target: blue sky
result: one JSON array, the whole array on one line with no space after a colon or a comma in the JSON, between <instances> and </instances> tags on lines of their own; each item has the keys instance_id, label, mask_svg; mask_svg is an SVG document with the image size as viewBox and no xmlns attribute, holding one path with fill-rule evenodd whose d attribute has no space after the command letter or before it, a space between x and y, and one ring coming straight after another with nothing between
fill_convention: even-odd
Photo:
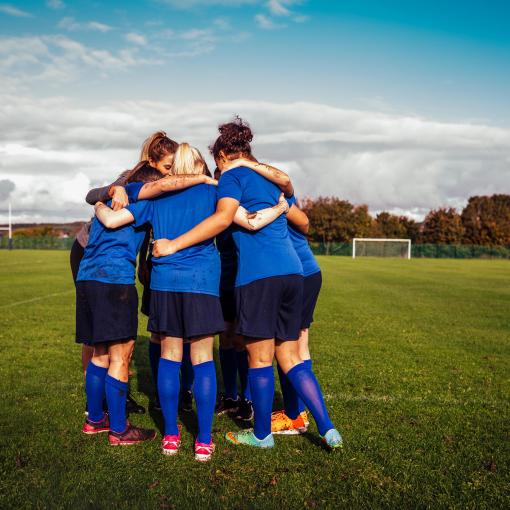
<instances>
[{"instance_id":1,"label":"blue sky","mask_svg":"<svg viewBox=\"0 0 510 510\"><path fill-rule=\"evenodd\" d=\"M0 19L3 35L20 36L63 35L97 50L107 50L115 53L126 49L136 53L138 63L120 71L115 68L103 75L89 74L70 84L51 81L37 86L38 93L74 95L82 101L113 98L140 99L147 98L214 101L237 98L245 99L326 101L334 105L360 107L378 105L390 109L451 119L485 119L507 126L510 120L510 102L506 98L510 85L510 1L408 1L358 0L278 2L232 0L202 1L143 0L134 2L30 1L1 4ZM9 6L28 15L8 15Z\"/></svg>"},{"instance_id":2,"label":"blue sky","mask_svg":"<svg viewBox=\"0 0 510 510\"><path fill-rule=\"evenodd\" d=\"M318 194L331 190L331 184L344 177L335 173L347 160L360 180L353 185L340 182L332 191L354 201L368 202L373 210L403 211L420 218L427 206L452 205L460 207L471 193L491 192L492 188L482 177L482 169L492 169L496 189L508 154L502 150L510 127L510 30L510 2L504 1L302 0L171 0L109 1L35 0L0 2L0 89L6 105L15 103L33 129L18 127L3 132L10 145L2 151L7 160L0 164L0 210L3 196L27 196L28 176L61 168L81 151L94 161L104 161L104 166L81 165L78 173L83 176L76 189L107 180L119 169L130 164L146 130L164 128L177 139L187 136L203 150L214 134L215 124L234 113L251 114L262 135L269 133L286 140L296 137L287 147L288 156L271 146L271 139L260 144L264 157L276 157L306 188L303 193ZM419 166L423 186L408 190L412 198L404 200L393 191L399 171L384 159ZM362 187L364 171L373 178L374 165L383 165L380 178L392 182L385 195ZM315 136L327 137L296 161L300 136L313 123ZM24 216L49 215L30 198L24 202ZM57 215L83 214L77 195ZM8 157L19 158L19 151L35 159L26 162L30 170L18 170ZM310 180L304 166L320 164L329 178L321 174ZM112 119L116 129L94 138L105 118ZM57 135L63 128L77 135L64 147ZM454 189L460 179L460 161L467 157L461 169L471 188ZM303 115L278 116L298 102ZM426 140L441 140L448 145L415 149ZM410 123L414 125L415 141L401 127ZM458 147L477 147L478 155L460 151ZM8 122L15 111L6 106L2 113ZM488 145L499 139L496 148L478 144L486 136ZM473 181L474 166L480 170L480 179ZM45 118L47 108L53 108L51 119ZM36 164L38 156L48 163ZM333 151L327 158L322 152Z\"/></svg>"}]
</instances>

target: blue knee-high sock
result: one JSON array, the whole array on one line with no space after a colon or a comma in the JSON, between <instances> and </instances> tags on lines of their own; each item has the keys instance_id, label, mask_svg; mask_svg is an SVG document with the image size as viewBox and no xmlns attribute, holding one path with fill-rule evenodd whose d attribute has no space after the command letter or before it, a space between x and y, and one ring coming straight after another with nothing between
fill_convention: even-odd
<instances>
[{"instance_id":1,"label":"blue knee-high sock","mask_svg":"<svg viewBox=\"0 0 510 510\"><path fill-rule=\"evenodd\" d=\"M311 368L307 367L305 363L300 363L287 372L287 377L290 382L313 416L316 422L320 434L323 435L329 430L334 428L327 411L321 389L315 376Z\"/></svg>"},{"instance_id":2,"label":"blue knee-high sock","mask_svg":"<svg viewBox=\"0 0 510 510\"><path fill-rule=\"evenodd\" d=\"M198 421L198 432L197 441L201 443L209 444L212 439L211 433L215 407L217 386L215 366L213 361L207 361L193 366L195 378L193 389L197 409Z\"/></svg>"},{"instance_id":3,"label":"blue knee-high sock","mask_svg":"<svg viewBox=\"0 0 510 510\"><path fill-rule=\"evenodd\" d=\"M305 409L305 405L281 368L279 364L277 366L282 394L284 402L284 409L287 416L292 419L296 419ZM311 359L302 361L310 370L312 366Z\"/></svg>"},{"instance_id":4,"label":"blue knee-high sock","mask_svg":"<svg viewBox=\"0 0 510 510\"><path fill-rule=\"evenodd\" d=\"M299 414L306 410L306 407L302 399L300 397L299 399L299 404L298 408ZM303 362L308 369L312 370L312 360L310 359L306 359L308 360L303 360Z\"/></svg>"},{"instance_id":5,"label":"blue knee-high sock","mask_svg":"<svg viewBox=\"0 0 510 510\"><path fill-rule=\"evenodd\" d=\"M235 348L224 349L220 347L219 352L220 362L224 387L225 389L225 397L235 400L237 399L237 362Z\"/></svg>"},{"instance_id":6,"label":"blue knee-high sock","mask_svg":"<svg viewBox=\"0 0 510 510\"><path fill-rule=\"evenodd\" d=\"M94 422L98 422L102 420L104 416L103 407L103 402L105 395L105 377L107 373L107 369L96 365L90 361L87 367L85 384L87 401L88 419Z\"/></svg>"},{"instance_id":7,"label":"blue knee-high sock","mask_svg":"<svg viewBox=\"0 0 510 510\"><path fill-rule=\"evenodd\" d=\"M194 374L193 367L191 362L190 353L190 343L183 343L183 355L181 369L181 391L190 391L192 388L194 380Z\"/></svg>"},{"instance_id":8,"label":"blue knee-high sock","mask_svg":"<svg viewBox=\"0 0 510 510\"><path fill-rule=\"evenodd\" d=\"M254 434L259 439L263 439L271 433L271 416L274 393L274 376L273 365L260 368L249 368L248 374L252 398L254 413Z\"/></svg>"},{"instance_id":9,"label":"blue knee-high sock","mask_svg":"<svg viewBox=\"0 0 510 510\"><path fill-rule=\"evenodd\" d=\"M128 390L128 383L114 378L107 374L105 378L106 397L108 405L110 428L113 432L120 433L124 432L127 426L126 413L126 401Z\"/></svg>"},{"instance_id":10,"label":"blue knee-high sock","mask_svg":"<svg viewBox=\"0 0 510 510\"><path fill-rule=\"evenodd\" d=\"M164 420L164 425L165 435L178 435L177 417L178 407L178 401L180 389L180 381L179 374L181 362L178 362L160 358L158 373L158 392Z\"/></svg>"},{"instance_id":11,"label":"blue knee-high sock","mask_svg":"<svg viewBox=\"0 0 510 510\"><path fill-rule=\"evenodd\" d=\"M157 390L158 382L158 375L159 361L161 354L161 346L159 343L149 342L149 357L154 387L156 392L156 396L158 399L158 388Z\"/></svg>"},{"instance_id":12,"label":"blue knee-high sock","mask_svg":"<svg viewBox=\"0 0 510 510\"><path fill-rule=\"evenodd\" d=\"M250 386L248 382L248 355L246 350L241 351L236 351L237 365L241 387L242 397L246 400L252 401L251 395Z\"/></svg>"},{"instance_id":13,"label":"blue knee-high sock","mask_svg":"<svg viewBox=\"0 0 510 510\"><path fill-rule=\"evenodd\" d=\"M299 410L300 406L300 399L298 394L285 374L281 368L279 364L277 364L277 368L279 377L281 390L283 398L285 414L290 418L294 420L299 416L300 412Z\"/></svg>"}]
</instances>

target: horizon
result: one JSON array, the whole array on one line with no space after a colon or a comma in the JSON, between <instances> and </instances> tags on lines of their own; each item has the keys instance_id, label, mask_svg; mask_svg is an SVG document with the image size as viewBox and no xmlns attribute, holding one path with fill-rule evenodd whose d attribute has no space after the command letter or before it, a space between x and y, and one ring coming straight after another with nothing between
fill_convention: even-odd
<instances>
[{"instance_id":1,"label":"horizon","mask_svg":"<svg viewBox=\"0 0 510 510\"><path fill-rule=\"evenodd\" d=\"M432 1L424 7L415 2L269 0L190 0L184 6L176 0L146 0L139 2L32 1L0 3L1 103L0 224L7 220L7 202L13 203L13 223L54 223L87 220L94 211L83 201L89 188L111 183L122 170L135 166L141 142L153 131L164 129L171 138L196 145L211 164L207 146L215 138L217 125L238 114L249 122L254 132L254 156L290 173L298 197L336 196L357 205L367 204L372 215L384 211L421 220L429 209L453 207L460 211L470 196L510 192L510 103L507 98L510 82L510 36L503 23L510 13L510 5L502 1L491 2L491 9L478 0L456 5Z\"/></svg>"}]
</instances>

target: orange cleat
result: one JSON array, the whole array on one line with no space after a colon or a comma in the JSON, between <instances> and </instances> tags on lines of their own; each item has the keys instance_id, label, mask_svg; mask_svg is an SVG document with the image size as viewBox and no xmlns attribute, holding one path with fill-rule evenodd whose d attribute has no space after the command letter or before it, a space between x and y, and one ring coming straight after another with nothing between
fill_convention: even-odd
<instances>
[{"instance_id":1,"label":"orange cleat","mask_svg":"<svg viewBox=\"0 0 510 510\"><path fill-rule=\"evenodd\" d=\"M309 423L305 412L301 413L297 418L293 420L286 415L284 411L277 411L271 414L271 431L273 434L292 435L304 434L307 430ZM303 416L304 413L306 420L306 422Z\"/></svg>"}]
</instances>

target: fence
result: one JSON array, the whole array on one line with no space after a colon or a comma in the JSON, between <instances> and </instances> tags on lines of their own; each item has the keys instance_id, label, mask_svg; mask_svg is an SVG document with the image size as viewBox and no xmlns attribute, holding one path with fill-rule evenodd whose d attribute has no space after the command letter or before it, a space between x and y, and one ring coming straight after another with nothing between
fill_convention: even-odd
<instances>
[{"instance_id":1,"label":"fence","mask_svg":"<svg viewBox=\"0 0 510 510\"><path fill-rule=\"evenodd\" d=\"M60 238L52 236L14 236L12 240L13 242L13 249L45 249L70 250L75 238L70 237L68 238ZM8 249L8 240L7 236L2 236L0 239L0 249Z\"/></svg>"},{"instance_id":2,"label":"fence","mask_svg":"<svg viewBox=\"0 0 510 510\"><path fill-rule=\"evenodd\" d=\"M411 247L411 258L456 258L460 259L473 258L502 259L510 259L510 246L490 246L468 245L452 245L430 244L413 244ZM327 243L310 243L313 252L317 255L329 255L352 256L352 243Z\"/></svg>"},{"instance_id":3,"label":"fence","mask_svg":"<svg viewBox=\"0 0 510 510\"><path fill-rule=\"evenodd\" d=\"M456 258L460 259L473 258L502 259L510 259L510 246L488 246L466 245L413 244L411 252L413 258ZM59 238L51 236L15 236L13 239L13 249L52 249L69 250L74 242L74 238ZM312 242L310 245L314 254L319 255L348 256L352 256L352 243L318 243ZM0 249L8 249L8 241L7 236L0 236Z\"/></svg>"}]
</instances>

